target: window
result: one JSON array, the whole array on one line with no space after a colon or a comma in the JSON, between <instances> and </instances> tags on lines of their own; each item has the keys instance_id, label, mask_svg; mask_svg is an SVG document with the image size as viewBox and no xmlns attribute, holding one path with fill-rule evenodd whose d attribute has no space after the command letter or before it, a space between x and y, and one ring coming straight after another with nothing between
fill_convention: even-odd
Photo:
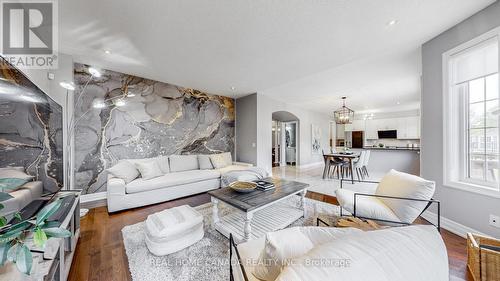
<instances>
[{"instance_id":1,"label":"window","mask_svg":"<svg viewBox=\"0 0 500 281\"><path fill-rule=\"evenodd\" d=\"M499 145L500 135L499 121L500 115L499 46L500 28L499 28L443 54L444 82L444 149L444 185L500 197L500 149Z\"/></svg>"},{"instance_id":2,"label":"window","mask_svg":"<svg viewBox=\"0 0 500 281\"><path fill-rule=\"evenodd\" d=\"M466 99L467 103L466 110L468 118L467 121L467 139L466 146L467 152L464 179L474 183L483 184L494 187L498 185L498 173L499 151L498 142L499 138L498 113L499 98L498 93L498 72L487 76L480 77L473 80L461 83L456 87L463 87L466 94Z\"/></svg>"}]
</instances>

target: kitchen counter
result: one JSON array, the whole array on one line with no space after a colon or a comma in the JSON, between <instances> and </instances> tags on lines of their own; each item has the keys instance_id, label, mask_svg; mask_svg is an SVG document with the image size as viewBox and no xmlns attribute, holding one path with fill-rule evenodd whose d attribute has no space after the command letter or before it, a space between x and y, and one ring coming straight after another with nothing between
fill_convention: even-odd
<instances>
[{"instance_id":1,"label":"kitchen counter","mask_svg":"<svg viewBox=\"0 0 500 281\"><path fill-rule=\"evenodd\" d=\"M419 147L415 148L407 147L394 147L390 146L386 147L381 147L365 146L364 149L377 150L394 150L411 151L416 151L416 152L420 151L420 149Z\"/></svg>"}]
</instances>

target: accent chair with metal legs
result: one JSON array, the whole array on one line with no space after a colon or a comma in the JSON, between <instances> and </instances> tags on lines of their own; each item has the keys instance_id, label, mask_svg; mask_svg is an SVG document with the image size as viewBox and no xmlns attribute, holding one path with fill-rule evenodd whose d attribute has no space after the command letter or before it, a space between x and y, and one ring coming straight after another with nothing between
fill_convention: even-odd
<instances>
[{"instance_id":1,"label":"accent chair with metal legs","mask_svg":"<svg viewBox=\"0 0 500 281\"><path fill-rule=\"evenodd\" d=\"M411 224L426 210L433 204L437 204L437 223L436 227L440 229L440 202L432 198L435 191L435 182L426 180L417 176L392 170L384 176L380 182L362 181L361 183L369 184L368 189L372 192L358 192L348 189L343 188L343 180L341 180L340 189L336 190L336 197L340 205L341 217L343 214L343 209L355 217L374 220L382 224L395 225L407 225Z\"/></svg>"}]
</instances>

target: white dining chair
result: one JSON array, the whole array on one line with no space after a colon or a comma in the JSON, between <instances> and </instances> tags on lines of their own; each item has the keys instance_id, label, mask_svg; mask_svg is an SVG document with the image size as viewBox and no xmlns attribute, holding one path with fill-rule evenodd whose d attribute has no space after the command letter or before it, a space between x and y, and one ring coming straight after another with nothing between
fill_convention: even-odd
<instances>
[{"instance_id":1,"label":"white dining chair","mask_svg":"<svg viewBox=\"0 0 500 281\"><path fill-rule=\"evenodd\" d=\"M365 157L364 156L364 161L363 165L362 170L368 178L370 177L369 174L367 167L368 166L371 152L370 150L366 150Z\"/></svg>"},{"instance_id":2,"label":"white dining chair","mask_svg":"<svg viewBox=\"0 0 500 281\"><path fill-rule=\"evenodd\" d=\"M360 155L357 162L353 163L353 167L356 172L357 178L358 176L358 181L360 181L363 179L364 179L365 174L364 173L363 168L365 164L366 155L367 151L365 150L364 150L360 152Z\"/></svg>"}]
</instances>

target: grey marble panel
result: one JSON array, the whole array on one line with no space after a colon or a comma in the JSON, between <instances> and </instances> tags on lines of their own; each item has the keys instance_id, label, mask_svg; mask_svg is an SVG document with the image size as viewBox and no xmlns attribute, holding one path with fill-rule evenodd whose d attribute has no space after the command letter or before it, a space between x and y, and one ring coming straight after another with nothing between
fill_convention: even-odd
<instances>
[{"instance_id":1,"label":"grey marble panel","mask_svg":"<svg viewBox=\"0 0 500 281\"><path fill-rule=\"evenodd\" d=\"M106 191L106 174L105 170L121 159L128 159L152 157L160 155L234 152L235 123L234 100L223 96L211 95L195 90L106 70L101 77L90 79L87 65L75 64L74 71L77 96L87 85L81 97L81 105L75 108L75 119L83 117L76 127L75 134L75 180L76 188L82 189L84 194ZM106 100L106 108L93 108L96 102ZM119 101L124 101L121 107Z\"/></svg>"}]
</instances>

